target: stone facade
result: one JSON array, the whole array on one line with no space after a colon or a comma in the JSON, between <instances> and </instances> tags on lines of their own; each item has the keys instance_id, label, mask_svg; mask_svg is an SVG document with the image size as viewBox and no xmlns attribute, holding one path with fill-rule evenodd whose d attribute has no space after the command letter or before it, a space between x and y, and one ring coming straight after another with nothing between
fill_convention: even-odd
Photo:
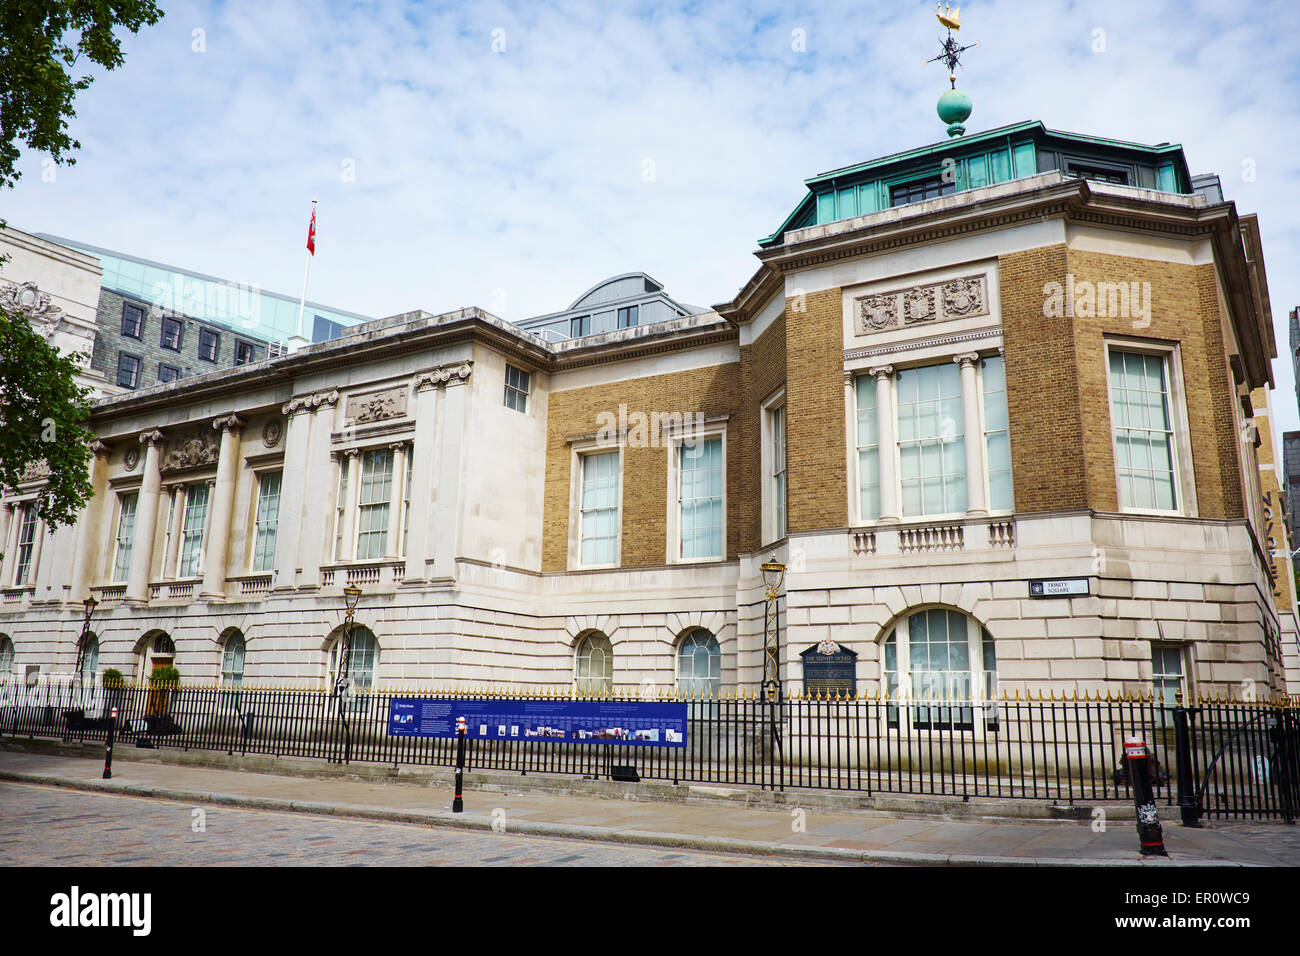
<instances>
[{"instance_id":1,"label":"stone facade","mask_svg":"<svg viewBox=\"0 0 1300 956\"><path fill-rule=\"evenodd\" d=\"M356 619L377 641L373 680L382 685L571 687L589 636L609 638L618 689L678 683L681 640L704 631L716 642L716 687L755 689L762 676L764 597L758 564L774 556L786 565L780 606L782 679L793 690L802 680L800 652L829 639L858 653L858 690L919 689L936 670L893 673L885 649L925 641L920 614L969 623L941 674L976 696L994 692L1145 692L1176 677L1188 692L1240 695L1295 689L1294 593L1277 586L1269 558L1268 458L1246 441L1273 348L1242 241L1258 241L1252 219L1188 196L1094 194L1083 182L1037 177L789 234L760 253L760 271L735 300L705 313L555 344L474 308L438 316L415 312L355 327L348 336L250 366L222 369L99 403L91 424L104 444L91 475L97 492L77 526L47 537L32 582L14 582L12 557L0 569L0 629L14 641L16 670L68 671L75 659L82 598L98 594L99 664L141 674L153 638L168 633L186 679L218 680L225 646L237 636L247 642L246 679L325 687L342 619L345 584L364 589ZM1125 503L1117 454L1113 352L1152 356L1163 419L1141 426L1168 439L1172 507ZM723 441L717 476L723 544L716 555L683 558L687 495L677 445L693 426ZM582 455L618 450L615 561L581 560ZM944 427L923 447L927 393L903 391L924 374L947 384ZM1006 402L1011 497L993 493L998 402ZM772 412L785 408L785 532L779 525ZM926 482L960 482L962 506L917 506ZM1095 308L1120 282L1136 296L1133 315ZM897 322L863 323L863 301L897 303ZM262 515L269 488L278 488L278 524L270 544ZM7 498L6 539L36 484ZM1036 583L1070 579L1074 595L1035 597ZM128 500L136 506L130 554L119 545ZM1052 286L1072 285L1066 309L1053 306ZM867 486L879 487L879 514L866 514Z\"/></svg>"}]
</instances>

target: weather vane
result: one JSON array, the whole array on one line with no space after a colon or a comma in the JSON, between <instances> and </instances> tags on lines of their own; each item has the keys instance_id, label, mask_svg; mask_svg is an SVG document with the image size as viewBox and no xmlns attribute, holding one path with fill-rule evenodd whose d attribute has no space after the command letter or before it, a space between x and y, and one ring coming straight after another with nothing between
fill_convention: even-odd
<instances>
[{"instance_id":1,"label":"weather vane","mask_svg":"<svg viewBox=\"0 0 1300 956\"><path fill-rule=\"evenodd\" d=\"M955 70L960 63L961 54L979 44L960 45L953 32L960 30L960 8L953 8L949 4L939 3L936 7L936 17L949 31L941 43L942 51L938 56L922 62L927 64L941 60L949 69L951 88L940 98L937 108L939 116L948 126L948 134L953 137L962 135L965 131L963 123L969 116L972 109L972 101L965 92L956 90Z\"/></svg>"}]
</instances>

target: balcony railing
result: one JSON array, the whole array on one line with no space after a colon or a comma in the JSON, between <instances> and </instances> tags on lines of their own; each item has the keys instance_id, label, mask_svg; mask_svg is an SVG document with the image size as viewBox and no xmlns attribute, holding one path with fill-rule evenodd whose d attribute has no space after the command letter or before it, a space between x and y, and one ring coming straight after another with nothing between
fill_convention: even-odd
<instances>
[{"instance_id":1,"label":"balcony railing","mask_svg":"<svg viewBox=\"0 0 1300 956\"><path fill-rule=\"evenodd\" d=\"M321 586L326 588L333 587L356 586L385 587L394 586L404 578L406 564L404 560L388 560L375 562L338 564L321 568Z\"/></svg>"}]
</instances>

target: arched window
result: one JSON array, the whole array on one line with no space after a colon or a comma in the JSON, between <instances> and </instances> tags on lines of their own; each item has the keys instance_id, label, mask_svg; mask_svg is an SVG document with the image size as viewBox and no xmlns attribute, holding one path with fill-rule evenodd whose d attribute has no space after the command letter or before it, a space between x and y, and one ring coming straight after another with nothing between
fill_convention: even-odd
<instances>
[{"instance_id":1,"label":"arched window","mask_svg":"<svg viewBox=\"0 0 1300 956\"><path fill-rule=\"evenodd\" d=\"M232 630L227 637L222 651L221 680L222 684L237 691L243 680L246 649L246 643L242 633L237 630Z\"/></svg>"},{"instance_id":2,"label":"arched window","mask_svg":"<svg viewBox=\"0 0 1300 956\"><path fill-rule=\"evenodd\" d=\"M608 637L598 632L592 632L581 639L575 649L575 688L578 693L601 696L612 694L613 687L613 649Z\"/></svg>"},{"instance_id":3,"label":"arched window","mask_svg":"<svg viewBox=\"0 0 1300 956\"><path fill-rule=\"evenodd\" d=\"M366 627L353 625L351 637L351 650L348 668L348 676L351 694L365 693L373 688L375 671L379 652L377 641L372 631ZM341 628L338 636L331 647L329 664L330 688L336 687L339 675L340 659L342 654L344 634Z\"/></svg>"},{"instance_id":4,"label":"arched window","mask_svg":"<svg viewBox=\"0 0 1300 956\"><path fill-rule=\"evenodd\" d=\"M79 648L79 654L82 664L81 677L83 685L88 685L93 682L98 671L100 646L97 636L92 632L88 632Z\"/></svg>"},{"instance_id":5,"label":"arched window","mask_svg":"<svg viewBox=\"0 0 1300 956\"><path fill-rule=\"evenodd\" d=\"M717 695L721 688L721 654L717 639L710 631L701 628L686 633L679 641L677 659L677 689L679 694L693 696L710 694Z\"/></svg>"},{"instance_id":6,"label":"arched window","mask_svg":"<svg viewBox=\"0 0 1300 956\"><path fill-rule=\"evenodd\" d=\"M959 612L941 608L931 608L905 616L885 638L883 649L883 686L891 701L905 700L910 725L917 729L972 730L976 705L984 711L987 730L997 728L996 694L997 688L995 645L991 635L973 619ZM887 709L889 726L898 726L901 707L893 702ZM932 704L928 701L957 703Z\"/></svg>"},{"instance_id":7,"label":"arched window","mask_svg":"<svg viewBox=\"0 0 1300 956\"><path fill-rule=\"evenodd\" d=\"M0 682L12 676L15 658L15 650L12 640L6 635L0 633Z\"/></svg>"}]
</instances>

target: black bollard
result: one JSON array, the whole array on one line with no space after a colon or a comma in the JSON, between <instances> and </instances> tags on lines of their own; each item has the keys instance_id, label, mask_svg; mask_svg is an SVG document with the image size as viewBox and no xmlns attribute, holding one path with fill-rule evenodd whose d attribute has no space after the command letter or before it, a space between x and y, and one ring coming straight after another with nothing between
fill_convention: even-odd
<instances>
[{"instance_id":1,"label":"black bollard","mask_svg":"<svg viewBox=\"0 0 1300 956\"><path fill-rule=\"evenodd\" d=\"M102 779L111 779L112 775L111 769L115 734L118 712L118 708L112 707L110 715L110 719L106 741L105 767L102 775Z\"/></svg>"},{"instance_id":2,"label":"black bollard","mask_svg":"<svg viewBox=\"0 0 1300 956\"><path fill-rule=\"evenodd\" d=\"M1152 787L1150 755L1146 743L1139 738L1128 738L1125 742L1125 750L1137 815L1137 828L1142 855L1158 855L1167 856Z\"/></svg>"},{"instance_id":3,"label":"black bollard","mask_svg":"<svg viewBox=\"0 0 1300 956\"><path fill-rule=\"evenodd\" d=\"M467 727L465 717L458 717L457 722L457 756L455 776L455 792L452 807L452 813L459 813L463 811L463 776Z\"/></svg>"},{"instance_id":4,"label":"black bollard","mask_svg":"<svg viewBox=\"0 0 1300 956\"><path fill-rule=\"evenodd\" d=\"M1183 706L1182 692L1178 691L1176 695L1177 705L1173 712L1177 768L1177 787L1182 826L1200 828L1201 806L1195 794L1191 755L1191 720L1194 710Z\"/></svg>"}]
</instances>

